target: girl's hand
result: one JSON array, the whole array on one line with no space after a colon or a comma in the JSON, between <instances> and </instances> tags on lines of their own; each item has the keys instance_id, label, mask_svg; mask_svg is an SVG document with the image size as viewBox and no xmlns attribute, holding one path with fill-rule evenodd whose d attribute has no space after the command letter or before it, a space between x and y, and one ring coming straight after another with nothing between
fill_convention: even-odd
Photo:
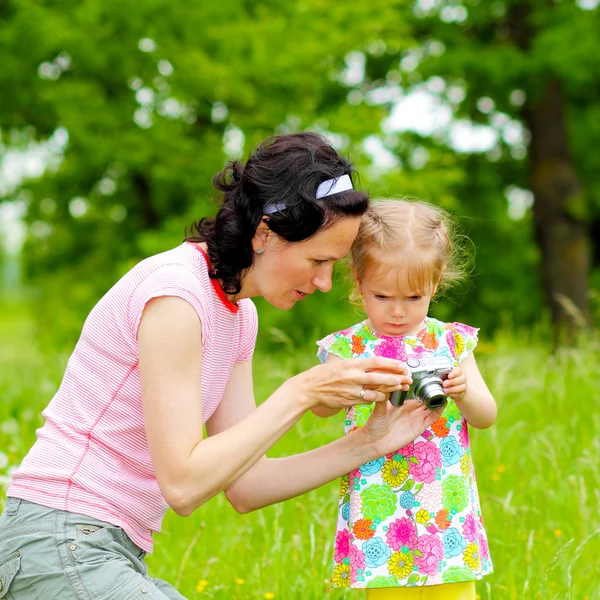
<instances>
[{"instance_id":1,"label":"girl's hand","mask_svg":"<svg viewBox=\"0 0 600 600\"><path fill-rule=\"evenodd\" d=\"M454 367L450 373L449 372L447 379L443 383L444 390L447 396L448 396L454 400L459 402L464 399L467 387L467 381L465 375L460 367Z\"/></svg>"},{"instance_id":2,"label":"girl's hand","mask_svg":"<svg viewBox=\"0 0 600 600\"><path fill-rule=\"evenodd\" d=\"M389 402L376 404L370 417L363 427L355 432L366 437L366 441L373 450L373 460L391 453L405 446L413 441L441 416L443 409L432 411L426 408L425 405L415 400L407 400L400 408L393 407Z\"/></svg>"},{"instance_id":3,"label":"girl's hand","mask_svg":"<svg viewBox=\"0 0 600 600\"><path fill-rule=\"evenodd\" d=\"M344 360L334 360L318 366L298 375L286 383L296 386L301 385L308 402L308 409L319 406L338 410L360 404L385 403L390 393L400 389L407 390L412 382L405 364L388 358L375 357Z\"/></svg>"}]
</instances>

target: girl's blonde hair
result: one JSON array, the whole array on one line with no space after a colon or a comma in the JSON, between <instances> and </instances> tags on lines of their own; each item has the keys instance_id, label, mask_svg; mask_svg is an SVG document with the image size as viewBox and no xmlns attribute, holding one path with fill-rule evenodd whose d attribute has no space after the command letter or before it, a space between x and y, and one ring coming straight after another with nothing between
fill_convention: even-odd
<instances>
[{"instance_id":1,"label":"girl's blonde hair","mask_svg":"<svg viewBox=\"0 0 600 600\"><path fill-rule=\"evenodd\" d=\"M400 268L407 270L408 283L414 293L420 295L429 295L449 288L465 279L470 269L472 253L472 243L466 235L461 234L451 216L441 208L421 201L403 199L399 200L377 200L372 202L368 210L362 217L357 237L351 249L351 259L355 275L360 283L369 268L381 272ZM351 297L352 301L359 299L360 295L355 290Z\"/></svg>"}]
</instances>

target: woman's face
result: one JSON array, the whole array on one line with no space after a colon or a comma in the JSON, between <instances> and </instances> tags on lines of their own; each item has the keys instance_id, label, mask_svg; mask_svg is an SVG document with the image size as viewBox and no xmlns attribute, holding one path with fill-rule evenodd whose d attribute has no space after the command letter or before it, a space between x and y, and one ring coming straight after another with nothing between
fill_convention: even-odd
<instances>
[{"instance_id":1,"label":"woman's face","mask_svg":"<svg viewBox=\"0 0 600 600\"><path fill-rule=\"evenodd\" d=\"M291 243L284 240L269 230L266 223L262 222L253 241L254 250L263 250L262 254L256 254L254 265L244 282L243 295L263 296L267 302L276 307L285 310L290 308L298 301L318 290L326 292L332 288L332 272L334 262L346 256L357 234L361 218L348 217L340 220L307 240Z\"/></svg>"}]
</instances>

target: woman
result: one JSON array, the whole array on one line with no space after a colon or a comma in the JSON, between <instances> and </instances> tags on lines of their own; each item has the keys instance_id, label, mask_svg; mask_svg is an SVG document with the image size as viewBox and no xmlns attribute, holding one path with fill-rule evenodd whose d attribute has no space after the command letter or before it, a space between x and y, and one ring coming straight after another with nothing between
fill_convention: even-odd
<instances>
[{"instance_id":1,"label":"woman","mask_svg":"<svg viewBox=\"0 0 600 600\"><path fill-rule=\"evenodd\" d=\"M362 430L313 451L281 459L267 459L263 454L310 409L317 407L337 408L373 402L386 406L387 394L410 383L401 364L386 358L361 359L314 367L286 382L257 408L253 397L251 361L257 330L256 310L249 297L261 296L278 308L286 310L315 290L330 290L333 263L348 253L368 203L366 195L352 189L351 165L318 135L306 133L272 138L261 145L243 165L235 162L214 179L225 198L215 219L202 219L186 242L175 249L142 261L106 294L88 316L58 392L44 412L46 423L38 432L38 440L15 473L0 524L0 599L8 589L15 599L39 598L124 600L136 598L183 598L172 586L148 576L143 558L152 548L152 533L159 530L167 506L184 517L223 489L237 511L246 512L299 495L412 441L437 416L413 405L398 411L380 409ZM209 436L203 439L204 422Z\"/></svg>"}]
</instances>

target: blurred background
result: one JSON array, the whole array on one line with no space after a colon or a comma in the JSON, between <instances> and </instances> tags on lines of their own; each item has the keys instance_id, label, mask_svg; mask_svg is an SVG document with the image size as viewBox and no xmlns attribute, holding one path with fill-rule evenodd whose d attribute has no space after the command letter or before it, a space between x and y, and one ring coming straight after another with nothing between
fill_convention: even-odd
<instances>
[{"instance_id":1,"label":"blurred background","mask_svg":"<svg viewBox=\"0 0 600 600\"><path fill-rule=\"evenodd\" d=\"M600 137L600 11L598 0L287 0L235 0L176 2L169 0L0 0L0 409L0 473L7 475L26 451L40 422L38 410L51 399L87 313L112 284L140 259L180 244L189 223L216 210L211 179L228 159L245 158L258 142L273 134L307 130L319 131L357 164L361 187L376 197L417 197L454 212L476 247L476 265L468 286L437 302L432 313L442 319L461 320L482 328L480 353L498 397L508 384L514 401L482 448L494 442L482 469L483 498L496 498L503 519L514 518L514 533L495 549L511 569L479 590L484 597L505 598L597 598L589 570L580 589L563 557L575 564L592 543L599 552L598 417L583 409L565 409L565 397L596 395L597 353L593 332L600 315L600 167L597 148ZM341 267L334 291L309 298L287 313L258 302L261 325L255 369L262 371L262 397L287 376L314 363L314 340L360 319L347 302L347 284ZM540 477L537 500L555 516L533 586L517 575L533 545L535 527L510 510L512 494L532 468ZM547 487L549 463L540 466L539 456L553 457L545 444L528 436L533 417L555 452L559 437L565 444L554 511ZM192 575L186 592L233 598L237 583L213 593L208 579ZM514 456L513 479L499 492L509 460L503 456L507 443L529 446ZM327 548L324 544L315 598L327 596ZM567 493L579 508L572 540L566 532L573 520L561 507ZM185 584L184 567L163 557L161 566ZM279 453L296 450L303 439L301 430ZM294 598L278 574L278 597ZM321 435L333 438L341 431L336 424ZM547 429L555 425L559 414L566 430ZM197 568L211 558L199 553ZM321 495L305 501L322 505ZM571 347L552 352L564 341Z\"/></svg>"},{"instance_id":2,"label":"blurred background","mask_svg":"<svg viewBox=\"0 0 600 600\"><path fill-rule=\"evenodd\" d=\"M540 322L566 322L569 327L590 323L597 314L600 253L600 173L595 145L600 138L599 13L596 0L561 1L397 0L338 3L321 0L278 2L260 0L178 3L164 0L57 2L4 0L0 6L0 201L3 291L35 294L36 314L46 325L57 320L72 343L88 310L116 279L140 259L180 243L186 224L215 210L211 180L227 158L244 158L258 142L272 134L309 129L323 133L356 162L363 188L376 196L413 196L435 203L457 214L477 247L477 265L471 284L449 308L442 303L436 310L443 319L449 311L490 331L502 326L521 328ZM312 332L310 314L326 305L341 322L340 292L304 303L292 313L275 314L261 306L262 323L279 327L296 342Z\"/></svg>"}]
</instances>

